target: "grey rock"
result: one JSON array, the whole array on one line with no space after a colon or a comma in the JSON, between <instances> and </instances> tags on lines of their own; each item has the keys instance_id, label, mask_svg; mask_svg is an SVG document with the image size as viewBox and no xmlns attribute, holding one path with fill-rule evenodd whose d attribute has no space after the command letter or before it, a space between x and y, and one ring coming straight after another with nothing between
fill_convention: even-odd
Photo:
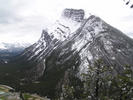
<instances>
[{"instance_id":1,"label":"grey rock","mask_svg":"<svg viewBox=\"0 0 133 100\"><path fill-rule=\"evenodd\" d=\"M65 9L62 14L64 17L69 18L75 21L81 22L84 18L85 12L84 14L84 10L80 9L76 10L78 9Z\"/></svg>"}]
</instances>

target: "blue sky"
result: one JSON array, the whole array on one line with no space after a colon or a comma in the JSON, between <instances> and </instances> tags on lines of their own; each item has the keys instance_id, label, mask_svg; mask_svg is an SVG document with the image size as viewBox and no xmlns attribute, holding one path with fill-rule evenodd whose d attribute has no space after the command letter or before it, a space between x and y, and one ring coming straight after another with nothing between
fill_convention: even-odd
<instances>
[{"instance_id":1,"label":"blue sky","mask_svg":"<svg viewBox=\"0 0 133 100\"><path fill-rule=\"evenodd\" d=\"M96 15L100 17L108 23L117 28L126 34L131 37L133 37L133 9L130 9L130 7L125 5L125 1L124 3L123 0L0 0L0 42L26 42L33 43L38 40L41 35L42 28L43 29L44 29L49 25L55 22L59 17L60 17L62 9L67 8L84 9L86 13L86 18L89 14L90 13Z\"/></svg>"}]
</instances>

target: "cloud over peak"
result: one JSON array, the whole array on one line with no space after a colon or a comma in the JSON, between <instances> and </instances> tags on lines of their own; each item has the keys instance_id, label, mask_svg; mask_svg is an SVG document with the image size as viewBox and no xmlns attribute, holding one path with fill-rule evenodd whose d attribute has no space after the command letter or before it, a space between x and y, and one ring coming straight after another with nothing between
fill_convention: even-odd
<instances>
[{"instance_id":1,"label":"cloud over peak","mask_svg":"<svg viewBox=\"0 0 133 100\"><path fill-rule=\"evenodd\" d=\"M63 9L66 8L84 9L86 13L86 15L89 15L89 13L95 14L100 17L108 23L112 25L126 33L132 33L133 31L133 27L132 29L133 23L133 10L128 8L122 1L123 0L109 0L111 1L103 0L55 0L0 0L0 42L5 41L5 42L12 41L28 42L32 43L36 41L37 41L41 34L42 29L46 28L48 25L52 23L59 18ZM126 35L132 36L132 34L128 34Z\"/></svg>"}]
</instances>

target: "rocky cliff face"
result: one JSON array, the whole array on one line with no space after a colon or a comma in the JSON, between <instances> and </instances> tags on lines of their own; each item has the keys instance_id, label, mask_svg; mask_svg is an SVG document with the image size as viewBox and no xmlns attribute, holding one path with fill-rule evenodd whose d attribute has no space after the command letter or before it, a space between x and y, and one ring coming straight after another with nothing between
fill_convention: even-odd
<instances>
[{"instance_id":1,"label":"rocky cliff face","mask_svg":"<svg viewBox=\"0 0 133 100\"><path fill-rule=\"evenodd\" d=\"M34 80L42 75L45 69L46 68L41 68L46 65L40 66L40 63L46 63L47 58L54 52L57 50L59 53L59 50L61 54L58 54L64 58L64 62L66 58L67 59L70 59L62 56L67 55L64 53L69 53L73 51L71 46L67 46L64 45L73 45L66 42L71 42L70 39L72 39L75 34L76 36L76 32L75 32L84 22L83 23L84 11L82 10L77 10L69 9L65 9L62 16L61 20L56 21L55 24L48 29L42 31L42 33L41 37L38 41L38 42L34 44L30 47L26 49L25 50L21 55L21 57L26 59L28 61L32 63L33 62L37 62L37 66L39 67L34 66L34 67L30 72L31 72L30 80L32 75ZM37 72L39 75L36 75L35 78L34 78L34 74L33 76L32 72ZM66 47L63 49L63 47L61 51L61 48L62 46L64 46ZM80 21L76 18L82 19L82 21ZM55 61L56 63L60 63L59 61ZM36 70L41 69L39 73L38 72L38 71ZM61 58L59 58L57 59L62 59L63 62L63 59ZM28 72L28 76L29 76L29 70ZM67 56L71 56L73 55L69 55ZM69 10L69 13L65 13L68 12ZM51 67L50 65L48 68ZM34 71L32 70L34 69ZM42 73L41 75L40 74L41 73Z\"/></svg>"},{"instance_id":2,"label":"rocky cliff face","mask_svg":"<svg viewBox=\"0 0 133 100\"><path fill-rule=\"evenodd\" d=\"M67 18L71 19L75 21L80 22L84 19L84 10L80 9L79 10L71 9L66 9L64 10L62 15Z\"/></svg>"},{"instance_id":3,"label":"rocky cliff face","mask_svg":"<svg viewBox=\"0 0 133 100\"><path fill-rule=\"evenodd\" d=\"M31 66L29 67L24 67L25 69L20 68L24 74L25 72L25 75L20 77L19 81L23 80L27 80L32 81L38 80L39 82L37 86L31 91L37 91L37 89L40 91L44 90L42 94L45 95L55 95L55 91L61 90L61 86L67 81L71 82L74 80L77 82L82 84L82 83L80 79L81 78L81 74L84 73L88 70L88 66L92 66L97 59L101 59L103 60L105 65L109 66L113 66L116 71L116 72L120 73L121 70L123 70L123 66L128 65L132 66L133 64L133 40L128 37L125 35L120 31L111 26L98 17L93 15L91 15L88 19L84 19L84 11L82 10L69 9L65 9L63 13L62 19L57 21L51 28L42 31L42 35L38 42L29 47L18 57L21 62L20 61L21 64L25 62L27 64ZM25 90L29 91L28 89L24 88L25 87L30 85L25 84L23 87L24 89ZM31 87L35 85L30 84ZM44 85L39 85L42 84Z\"/></svg>"},{"instance_id":4,"label":"rocky cliff face","mask_svg":"<svg viewBox=\"0 0 133 100\"><path fill-rule=\"evenodd\" d=\"M64 19L64 21L60 22L61 21L56 22L56 23L53 29L49 31L50 30L43 30L42 35L38 42L26 50L25 51L22 55L22 56L26 56L28 61L43 62L41 61L45 62L46 61L48 56L49 56L54 52L56 51L61 52L56 55L56 59L61 59L62 62L58 61L50 62L53 63L63 63L64 61L71 58L74 54L78 54L80 60L76 62L80 62L80 64L78 68L79 72L79 73L86 72L88 67L86 66L94 64L92 63L99 59L103 59L107 65L112 66L117 66L116 69L118 71L122 70L122 66L127 64L132 65L133 57L133 43L131 39L123 34L123 33L109 25L101 19L100 18L93 15L91 16L87 19L83 19L84 17L84 11L82 10L65 9L63 13L63 17L67 17L69 19ZM80 21L75 22L75 19L72 18L77 16L82 20ZM72 52L67 58L65 54ZM44 67L50 68L48 67L52 67L48 65Z\"/></svg>"}]
</instances>

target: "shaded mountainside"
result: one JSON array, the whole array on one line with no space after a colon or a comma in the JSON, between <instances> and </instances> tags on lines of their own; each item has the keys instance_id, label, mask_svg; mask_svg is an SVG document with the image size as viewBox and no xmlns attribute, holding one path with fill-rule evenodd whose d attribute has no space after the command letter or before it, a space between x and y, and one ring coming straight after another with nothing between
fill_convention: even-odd
<instances>
[{"instance_id":1,"label":"shaded mountainside","mask_svg":"<svg viewBox=\"0 0 133 100\"><path fill-rule=\"evenodd\" d=\"M131 39L115 28L109 25L97 16L92 15L87 19L84 18L84 10L65 9L62 15L62 19L58 21L50 28L46 30L43 30L41 38L37 42L31 46L25 49L22 54L21 54L14 59L8 64L0 66L0 79L2 83L9 85L19 90L31 92L54 97L60 93L62 89L62 85L69 81L72 84L76 84L80 87L82 87L81 74L86 72L88 69L88 65L92 66L97 59L102 59L105 65L109 66L113 66L115 70L119 73L123 70L123 66L128 65L133 66L133 40Z\"/></svg>"}]
</instances>

